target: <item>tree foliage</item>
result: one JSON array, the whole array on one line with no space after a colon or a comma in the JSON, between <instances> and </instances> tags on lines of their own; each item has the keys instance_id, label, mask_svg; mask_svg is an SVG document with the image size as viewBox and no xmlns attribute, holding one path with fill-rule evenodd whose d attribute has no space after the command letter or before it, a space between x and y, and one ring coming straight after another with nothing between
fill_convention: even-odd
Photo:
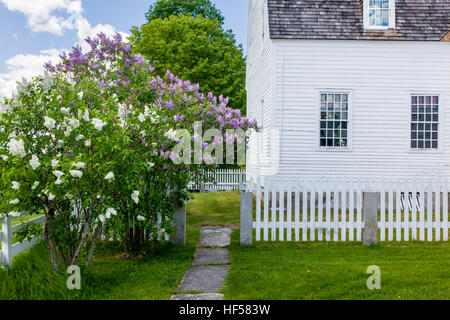
<instances>
[{"instance_id":1,"label":"tree foliage","mask_svg":"<svg viewBox=\"0 0 450 320\"><path fill-rule=\"evenodd\" d=\"M224 21L224 17L221 13L210 0L158 0L155 4L151 5L149 11L146 13L146 17L149 22L156 19L163 19L168 18L173 15L191 15L195 17L200 15L204 17L213 20L217 20L221 26Z\"/></svg>"},{"instance_id":2,"label":"tree foliage","mask_svg":"<svg viewBox=\"0 0 450 320\"><path fill-rule=\"evenodd\" d=\"M182 78L199 84L203 93L211 92L216 95L221 94L229 98L229 107L239 109L245 114L246 100L245 80L246 66L242 46L237 46L234 36L230 31L224 31L216 20L212 20L199 17L181 15L179 16L172 16L167 19L155 19L144 25L139 29L132 30L132 35L130 39L136 52L145 56L156 69L157 74L163 75L168 69Z\"/></svg>"}]
</instances>

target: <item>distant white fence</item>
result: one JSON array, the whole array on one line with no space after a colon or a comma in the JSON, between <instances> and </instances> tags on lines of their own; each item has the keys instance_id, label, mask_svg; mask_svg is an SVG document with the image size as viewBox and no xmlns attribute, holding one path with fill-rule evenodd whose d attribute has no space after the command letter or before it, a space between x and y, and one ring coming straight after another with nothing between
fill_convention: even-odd
<instances>
[{"instance_id":1,"label":"distant white fence","mask_svg":"<svg viewBox=\"0 0 450 320\"><path fill-rule=\"evenodd\" d=\"M205 173L205 177L204 181L191 181L189 185L189 190L193 190L211 192L225 191L240 190L240 184L246 182L246 174L245 170L235 169L219 169L214 171L208 171Z\"/></svg>"},{"instance_id":2,"label":"distant white fence","mask_svg":"<svg viewBox=\"0 0 450 320\"><path fill-rule=\"evenodd\" d=\"M2 228L0 232L1 247L0 254L0 265L4 264L8 265L12 268L12 261L13 257L17 255L36 244L37 238L38 237L34 236L29 240L25 240L22 242L18 242L13 244L13 233L21 228L26 225L32 223L40 224L45 222L45 216L40 216L14 226L11 226L11 222L19 217L12 217L6 218L1 222ZM26 213L21 214L26 216Z\"/></svg>"},{"instance_id":3,"label":"distant white fence","mask_svg":"<svg viewBox=\"0 0 450 320\"><path fill-rule=\"evenodd\" d=\"M446 179L439 178L391 180L384 181L378 180L373 181L353 180L291 180L268 178L251 179L247 184L247 191L253 192L256 198L255 214L253 218L253 230L256 230L256 241L293 241L360 241L364 227L363 210L363 192L378 192L378 235L380 241L408 241L412 240L431 241L448 241L449 222L448 217L448 184Z\"/></svg>"}]
</instances>

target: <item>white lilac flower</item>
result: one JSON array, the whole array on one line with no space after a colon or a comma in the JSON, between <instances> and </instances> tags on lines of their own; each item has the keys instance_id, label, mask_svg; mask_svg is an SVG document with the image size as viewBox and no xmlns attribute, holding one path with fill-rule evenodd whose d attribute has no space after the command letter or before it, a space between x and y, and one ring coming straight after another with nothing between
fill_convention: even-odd
<instances>
[{"instance_id":1,"label":"white lilac flower","mask_svg":"<svg viewBox=\"0 0 450 320\"><path fill-rule=\"evenodd\" d=\"M62 96L60 95L59 94L56 98L58 102L62 101Z\"/></svg>"},{"instance_id":2,"label":"white lilac flower","mask_svg":"<svg viewBox=\"0 0 450 320\"><path fill-rule=\"evenodd\" d=\"M56 121L53 119L49 117L45 116L44 119L44 126L50 130L54 128L55 128L56 124Z\"/></svg>"},{"instance_id":3,"label":"white lilac flower","mask_svg":"<svg viewBox=\"0 0 450 320\"><path fill-rule=\"evenodd\" d=\"M36 155L32 155L32 157L30 161L30 165L34 171L35 170L40 166L40 163L38 157Z\"/></svg>"},{"instance_id":4,"label":"white lilac flower","mask_svg":"<svg viewBox=\"0 0 450 320\"><path fill-rule=\"evenodd\" d=\"M84 93L82 92L80 92L77 94L80 100L82 100L84 95Z\"/></svg>"},{"instance_id":5,"label":"white lilac flower","mask_svg":"<svg viewBox=\"0 0 450 320\"><path fill-rule=\"evenodd\" d=\"M76 163L72 164L79 169L84 169L85 167L85 163L81 162Z\"/></svg>"},{"instance_id":6,"label":"white lilac flower","mask_svg":"<svg viewBox=\"0 0 450 320\"><path fill-rule=\"evenodd\" d=\"M15 211L12 211L8 213L8 216L11 217L19 217L20 215L20 213Z\"/></svg>"},{"instance_id":7,"label":"white lilac flower","mask_svg":"<svg viewBox=\"0 0 450 320\"><path fill-rule=\"evenodd\" d=\"M51 162L52 169L53 168L54 168L58 166L59 162L59 160L55 159L54 158Z\"/></svg>"},{"instance_id":8,"label":"white lilac flower","mask_svg":"<svg viewBox=\"0 0 450 320\"><path fill-rule=\"evenodd\" d=\"M102 121L103 120L97 119L92 119L92 123L94 126L96 130L100 131L104 128L103 127L107 125L107 123Z\"/></svg>"},{"instance_id":9,"label":"white lilac flower","mask_svg":"<svg viewBox=\"0 0 450 320\"><path fill-rule=\"evenodd\" d=\"M71 117L73 118L68 119L68 121L67 121L69 126L73 129L77 128L80 124L79 120L75 118Z\"/></svg>"},{"instance_id":10,"label":"white lilac flower","mask_svg":"<svg viewBox=\"0 0 450 320\"><path fill-rule=\"evenodd\" d=\"M109 172L105 177L105 180L110 180L114 179L115 176L113 172Z\"/></svg>"},{"instance_id":11,"label":"white lilac flower","mask_svg":"<svg viewBox=\"0 0 450 320\"><path fill-rule=\"evenodd\" d=\"M84 135L81 134L76 137L76 141L79 141L84 139Z\"/></svg>"},{"instance_id":12,"label":"white lilac flower","mask_svg":"<svg viewBox=\"0 0 450 320\"><path fill-rule=\"evenodd\" d=\"M138 191L134 191L131 197L133 201L137 204L139 203L139 196L140 192Z\"/></svg>"},{"instance_id":13,"label":"white lilac flower","mask_svg":"<svg viewBox=\"0 0 450 320\"><path fill-rule=\"evenodd\" d=\"M145 131L146 130L144 130L140 132L142 138L145 138L147 135Z\"/></svg>"},{"instance_id":14,"label":"white lilac flower","mask_svg":"<svg viewBox=\"0 0 450 320\"><path fill-rule=\"evenodd\" d=\"M88 122L90 119L89 115L89 111L86 109L83 116L83 120L86 122Z\"/></svg>"},{"instance_id":15,"label":"white lilac flower","mask_svg":"<svg viewBox=\"0 0 450 320\"><path fill-rule=\"evenodd\" d=\"M70 170L69 172L72 177L77 178L81 178L83 174L83 172L78 170Z\"/></svg>"},{"instance_id":16,"label":"white lilac flower","mask_svg":"<svg viewBox=\"0 0 450 320\"><path fill-rule=\"evenodd\" d=\"M34 190L38 187L39 183L38 181L35 181L31 189Z\"/></svg>"},{"instance_id":17,"label":"white lilac flower","mask_svg":"<svg viewBox=\"0 0 450 320\"><path fill-rule=\"evenodd\" d=\"M145 120L145 115L142 113L140 113L138 117L138 118L140 122L144 122Z\"/></svg>"},{"instance_id":18,"label":"white lilac flower","mask_svg":"<svg viewBox=\"0 0 450 320\"><path fill-rule=\"evenodd\" d=\"M151 122L154 124L158 123L160 119L158 115L157 115L155 110L150 110L148 106L144 106L145 110L144 111L145 116L150 118Z\"/></svg>"},{"instance_id":19,"label":"white lilac flower","mask_svg":"<svg viewBox=\"0 0 450 320\"><path fill-rule=\"evenodd\" d=\"M64 145L64 141L62 140L58 140L57 143L57 148L62 148Z\"/></svg>"},{"instance_id":20,"label":"white lilac flower","mask_svg":"<svg viewBox=\"0 0 450 320\"><path fill-rule=\"evenodd\" d=\"M9 157L5 155L2 155L1 157L3 161L8 161Z\"/></svg>"},{"instance_id":21,"label":"white lilac flower","mask_svg":"<svg viewBox=\"0 0 450 320\"><path fill-rule=\"evenodd\" d=\"M15 190L19 190L20 188L20 183L16 181L12 181L12 189Z\"/></svg>"},{"instance_id":22,"label":"white lilac flower","mask_svg":"<svg viewBox=\"0 0 450 320\"><path fill-rule=\"evenodd\" d=\"M65 133L64 133L66 137L68 137L72 131L72 127L68 126L67 128L66 126L66 130Z\"/></svg>"},{"instance_id":23,"label":"white lilac flower","mask_svg":"<svg viewBox=\"0 0 450 320\"><path fill-rule=\"evenodd\" d=\"M91 145L91 140L90 139L85 141L85 145L86 147L90 147Z\"/></svg>"},{"instance_id":24,"label":"white lilac flower","mask_svg":"<svg viewBox=\"0 0 450 320\"><path fill-rule=\"evenodd\" d=\"M55 181L55 185L59 185L65 182L64 181L64 180L60 178L59 178Z\"/></svg>"},{"instance_id":25,"label":"white lilac flower","mask_svg":"<svg viewBox=\"0 0 450 320\"><path fill-rule=\"evenodd\" d=\"M139 221L145 221L146 220L145 217L144 217L140 215L139 215L135 218Z\"/></svg>"},{"instance_id":26,"label":"white lilac flower","mask_svg":"<svg viewBox=\"0 0 450 320\"><path fill-rule=\"evenodd\" d=\"M154 167L156 165L154 163L148 162L148 164L150 167Z\"/></svg>"},{"instance_id":27,"label":"white lilac flower","mask_svg":"<svg viewBox=\"0 0 450 320\"><path fill-rule=\"evenodd\" d=\"M48 196L48 198L51 202L52 201L57 197L53 194L51 192Z\"/></svg>"},{"instance_id":28,"label":"white lilac flower","mask_svg":"<svg viewBox=\"0 0 450 320\"><path fill-rule=\"evenodd\" d=\"M17 140L13 138L13 139L10 140L7 145L10 153L14 156L17 156L24 157L26 154L23 140Z\"/></svg>"},{"instance_id":29,"label":"white lilac flower","mask_svg":"<svg viewBox=\"0 0 450 320\"><path fill-rule=\"evenodd\" d=\"M98 216L99 219L103 224L106 220L106 216L102 214Z\"/></svg>"},{"instance_id":30,"label":"white lilac flower","mask_svg":"<svg viewBox=\"0 0 450 320\"><path fill-rule=\"evenodd\" d=\"M61 108L61 112L64 114L68 114L70 112L70 108Z\"/></svg>"},{"instance_id":31,"label":"white lilac flower","mask_svg":"<svg viewBox=\"0 0 450 320\"><path fill-rule=\"evenodd\" d=\"M14 205L18 204L20 202L19 199L13 199L15 200L11 200L9 203L9 204Z\"/></svg>"},{"instance_id":32,"label":"white lilac flower","mask_svg":"<svg viewBox=\"0 0 450 320\"><path fill-rule=\"evenodd\" d=\"M101 197L101 195L97 195L97 197L95 198L100 199Z\"/></svg>"},{"instance_id":33,"label":"white lilac flower","mask_svg":"<svg viewBox=\"0 0 450 320\"><path fill-rule=\"evenodd\" d=\"M108 220L111 216L112 215L117 215L117 211L113 208L108 208L106 211L106 218L108 218Z\"/></svg>"},{"instance_id":34,"label":"white lilac flower","mask_svg":"<svg viewBox=\"0 0 450 320\"><path fill-rule=\"evenodd\" d=\"M58 179L61 178L64 174L62 171L56 170L52 172Z\"/></svg>"},{"instance_id":35,"label":"white lilac flower","mask_svg":"<svg viewBox=\"0 0 450 320\"><path fill-rule=\"evenodd\" d=\"M167 131L164 135L168 138L172 140L174 140L176 138L177 132L175 130L171 129L172 130Z\"/></svg>"}]
</instances>

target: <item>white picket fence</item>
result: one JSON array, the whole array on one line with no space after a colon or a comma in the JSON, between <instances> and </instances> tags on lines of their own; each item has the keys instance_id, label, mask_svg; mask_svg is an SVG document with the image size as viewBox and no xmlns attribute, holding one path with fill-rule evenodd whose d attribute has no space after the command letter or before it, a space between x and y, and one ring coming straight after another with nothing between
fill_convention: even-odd
<instances>
[{"instance_id":1,"label":"white picket fence","mask_svg":"<svg viewBox=\"0 0 450 320\"><path fill-rule=\"evenodd\" d=\"M448 241L449 222L448 217L448 183L446 179L435 177L423 179L355 180L346 179L290 180L268 177L249 180L245 189L256 194L256 204L253 228L256 232L256 241L325 241L361 241L362 233L364 226L362 196L364 192L379 192L379 201L378 228L380 241L408 241L412 240L431 241Z\"/></svg>"},{"instance_id":2,"label":"white picket fence","mask_svg":"<svg viewBox=\"0 0 450 320\"><path fill-rule=\"evenodd\" d=\"M240 190L240 184L245 182L246 178L246 174L245 170L235 169L220 169L213 171L207 171L205 174L204 191L209 192ZM191 181L189 185L189 190L195 190L200 191L202 188L200 181Z\"/></svg>"},{"instance_id":3,"label":"white picket fence","mask_svg":"<svg viewBox=\"0 0 450 320\"><path fill-rule=\"evenodd\" d=\"M12 261L13 257L17 255L36 244L37 237L33 236L30 240L25 240L22 242L18 242L13 244L13 233L28 224L33 223L39 224L45 222L45 216L39 216L20 224L12 226L11 222L19 217L12 217L6 218L1 222L2 228L0 232L0 240L1 244L0 257L0 265L4 264L8 265L12 268ZM22 216L27 214L23 213Z\"/></svg>"}]
</instances>

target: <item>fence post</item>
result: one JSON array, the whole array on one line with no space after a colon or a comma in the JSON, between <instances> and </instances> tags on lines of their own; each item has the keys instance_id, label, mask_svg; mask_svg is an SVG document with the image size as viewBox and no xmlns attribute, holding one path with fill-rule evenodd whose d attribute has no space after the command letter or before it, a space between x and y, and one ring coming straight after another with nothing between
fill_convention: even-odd
<instances>
[{"instance_id":1,"label":"fence post","mask_svg":"<svg viewBox=\"0 0 450 320\"><path fill-rule=\"evenodd\" d=\"M200 193L205 193L205 184L203 180L200 182L200 191L199 189Z\"/></svg>"},{"instance_id":2,"label":"fence post","mask_svg":"<svg viewBox=\"0 0 450 320\"><path fill-rule=\"evenodd\" d=\"M174 224L175 230L174 243L181 245L186 245L186 204L181 205L183 206L176 206L174 216Z\"/></svg>"},{"instance_id":3,"label":"fence post","mask_svg":"<svg viewBox=\"0 0 450 320\"><path fill-rule=\"evenodd\" d=\"M240 199L240 241L241 245L252 245L253 217L253 193L251 192L241 190Z\"/></svg>"},{"instance_id":4,"label":"fence post","mask_svg":"<svg viewBox=\"0 0 450 320\"><path fill-rule=\"evenodd\" d=\"M377 244L378 232L378 192L363 192L363 217L364 221L363 240L363 245L368 246L372 244Z\"/></svg>"},{"instance_id":5,"label":"fence post","mask_svg":"<svg viewBox=\"0 0 450 320\"><path fill-rule=\"evenodd\" d=\"M0 263L2 263L6 264L10 267L12 267L11 243L12 241L11 225L11 221L9 217L5 217L3 221L2 222L2 236L1 240L2 247L1 251L3 260Z\"/></svg>"}]
</instances>

